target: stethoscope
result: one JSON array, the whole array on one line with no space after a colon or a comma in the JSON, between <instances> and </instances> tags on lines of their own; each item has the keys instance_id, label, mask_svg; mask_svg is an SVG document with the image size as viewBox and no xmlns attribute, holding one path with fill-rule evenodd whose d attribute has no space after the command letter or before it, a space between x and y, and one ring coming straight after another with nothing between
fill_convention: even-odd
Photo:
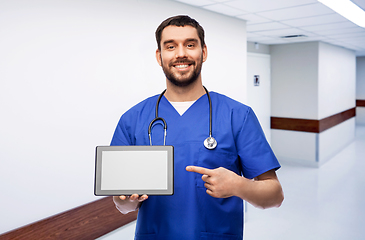
<instances>
[{"instance_id":1,"label":"stethoscope","mask_svg":"<svg viewBox=\"0 0 365 240\"><path fill-rule=\"evenodd\" d=\"M206 93L208 97L209 103L209 137L207 137L204 141L204 145L206 148L211 150L216 148L217 144L217 141L212 136L212 107L210 95L207 89L203 86ZM159 96L157 101L156 103L155 114L155 118L151 121L149 125L148 132L150 144L152 147L151 131L153 124L157 121L161 121L163 122L159 124L162 124L164 129L164 145L166 144L167 126L165 119L161 117L158 117L158 109L160 101L162 97L166 91L166 88Z\"/></svg>"}]
</instances>

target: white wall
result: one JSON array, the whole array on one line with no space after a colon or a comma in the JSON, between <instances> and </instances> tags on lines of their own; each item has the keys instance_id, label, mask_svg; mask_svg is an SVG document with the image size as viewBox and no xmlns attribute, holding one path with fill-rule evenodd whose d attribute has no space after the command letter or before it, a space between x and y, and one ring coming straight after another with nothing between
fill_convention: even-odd
<instances>
[{"instance_id":1,"label":"white wall","mask_svg":"<svg viewBox=\"0 0 365 240\"><path fill-rule=\"evenodd\" d=\"M318 114L319 120L355 107L356 105L356 56L354 51L329 44L320 42L319 45L319 63L318 86ZM355 117L342 123L319 134L318 150L319 154L318 158L319 163L322 164L335 155L352 141L355 135Z\"/></svg>"},{"instance_id":2,"label":"white wall","mask_svg":"<svg viewBox=\"0 0 365 240\"><path fill-rule=\"evenodd\" d=\"M357 57L356 60L356 99L365 100L365 57Z\"/></svg>"},{"instance_id":3,"label":"white wall","mask_svg":"<svg viewBox=\"0 0 365 240\"><path fill-rule=\"evenodd\" d=\"M319 42L308 42L306 43L296 43L270 46L271 58L271 70L272 74L271 83L271 116L276 117L311 119L318 120L318 56ZM318 166L318 138L317 134L304 132L272 129L271 134L271 144L274 151L279 160L283 163L294 163L307 166Z\"/></svg>"},{"instance_id":4,"label":"white wall","mask_svg":"<svg viewBox=\"0 0 365 240\"><path fill-rule=\"evenodd\" d=\"M359 100L365 100L365 57L357 57L356 60L356 99ZM361 125L365 125L365 107L357 107L356 110L356 124Z\"/></svg>"},{"instance_id":5,"label":"white wall","mask_svg":"<svg viewBox=\"0 0 365 240\"><path fill-rule=\"evenodd\" d=\"M318 135L318 159L319 165L322 165L330 159L337 154L344 148L354 140L355 134L355 118L351 118L346 121L339 124L323 132Z\"/></svg>"},{"instance_id":6,"label":"white wall","mask_svg":"<svg viewBox=\"0 0 365 240\"><path fill-rule=\"evenodd\" d=\"M324 164L350 143L353 141L355 134L355 118L352 118L320 133L313 133L294 131L271 129L271 137L272 147L275 153L281 162L287 164L293 163L305 166L314 167L319 167Z\"/></svg>"},{"instance_id":7,"label":"white wall","mask_svg":"<svg viewBox=\"0 0 365 240\"><path fill-rule=\"evenodd\" d=\"M271 65L272 79L271 84L272 88L271 115L277 117L299 118L314 119L318 119L318 42L308 42L306 43L301 43L277 45L270 46L271 56Z\"/></svg>"},{"instance_id":8,"label":"white wall","mask_svg":"<svg viewBox=\"0 0 365 240\"><path fill-rule=\"evenodd\" d=\"M305 132L283 130L271 129L271 145L275 154L281 163L293 163L302 165L307 166L311 166L315 167L318 166L318 154L317 150L318 144L318 134Z\"/></svg>"},{"instance_id":9,"label":"white wall","mask_svg":"<svg viewBox=\"0 0 365 240\"><path fill-rule=\"evenodd\" d=\"M261 44L253 42L247 42L247 52L251 53L266 54L270 54L270 45L265 44Z\"/></svg>"},{"instance_id":10,"label":"white wall","mask_svg":"<svg viewBox=\"0 0 365 240\"><path fill-rule=\"evenodd\" d=\"M311 119L321 119L349 109L355 107L356 71L356 59L354 51L325 43L319 42L302 43L275 45L271 46L272 66L272 116Z\"/></svg>"},{"instance_id":11,"label":"white wall","mask_svg":"<svg viewBox=\"0 0 365 240\"><path fill-rule=\"evenodd\" d=\"M170 16L178 14L188 14L197 19L206 30L206 40L208 48L208 59L203 68L203 80L208 89L226 94L242 102L246 102L246 31L245 22L171 1L63 0L46 1L42 0L0 1L0 77L1 81L0 96L1 119L0 130L0 157L2 165L0 169L0 233L10 230L97 199L93 194L94 166L94 157L95 145L108 145L121 114L133 105L151 95L160 93L165 87L165 78L155 59L156 46L154 32L160 22Z\"/></svg>"},{"instance_id":12,"label":"white wall","mask_svg":"<svg viewBox=\"0 0 365 240\"><path fill-rule=\"evenodd\" d=\"M247 55L247 104L252 107L255 113L259 120L264 132L268 142L271 142L271 128L270 124L271 112L271 86L270 55L267 54L249 53ZM254 82L254 76L259 74L260 78L260 85L255 87Z\"/></svg>"},{"instance_id":13,"label":"white wall","mask_svg":"<svg viewBox=\"0 0 365 240\"><path fill-rule=\"evenodd\" d=\"M318 84L318 119L322 119L338 113L355 107L356 81L356 56L354 51L328 44L319 42L319 55Z\"/></svg>"},{"instance_id":14,"label":"white wall","mask_svg":"<svg viewBox=\"0 0 365 240\"><path fill-rule=\"evenodd\" d=\"M272 86L272 116L281 117L319 120L355 107L355 72L356 72L354 51L320 42L310 42L306 43L300 43L271 46ZM284 161L294 162L310 166L320 166L354 139L354 118L320 133L309 133L296 131L272 130L271 140L274 151L279 158Z\"/></svg>"},{"instance_id":15,"label":"white wall","mask_svg":"<svg viewBox=\"0 0 365 240\"><path fill-rule=\"evenodd\" d=\"M365 107L357 107L356 110L356 124L359 125L365 125Z\"/></svg>"}]
</instances>

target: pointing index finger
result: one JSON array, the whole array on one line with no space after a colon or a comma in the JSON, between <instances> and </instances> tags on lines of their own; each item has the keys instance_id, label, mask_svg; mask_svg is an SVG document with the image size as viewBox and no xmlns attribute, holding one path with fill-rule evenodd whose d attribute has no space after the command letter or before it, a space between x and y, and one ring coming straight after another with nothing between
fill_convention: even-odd
<instances>
[{"instance_id":1,"label":"pointing index finger","mask_svg":"<svg viewBox=\"0 0 365 240\"><path fill-rule=\"evenodd\" d=\"M211 171L211 170L206 168L195 166L187 166L186 169L186 171L199 173L200 174L206 175L210 175Z\"/></svg>"}]
</instances>

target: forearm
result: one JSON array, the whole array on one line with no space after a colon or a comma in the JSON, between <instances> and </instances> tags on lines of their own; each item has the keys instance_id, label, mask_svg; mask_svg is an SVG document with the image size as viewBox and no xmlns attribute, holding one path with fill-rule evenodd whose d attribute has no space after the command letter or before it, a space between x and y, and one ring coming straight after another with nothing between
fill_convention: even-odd
<instances>
[{"instance_id":1,"label":"forearm","mask_svg":"<svg viewBox=\"0 0 365 240\"><path fill-rule=\"evenodd\" d=\"M235 195L246 201L250 203L256 207L266 209L264 208L279 207L284 199L284 196L280 182L276 179L272 179L250 180L244 177L238 176L238 182Z\"/></svg>"}]
</instances>

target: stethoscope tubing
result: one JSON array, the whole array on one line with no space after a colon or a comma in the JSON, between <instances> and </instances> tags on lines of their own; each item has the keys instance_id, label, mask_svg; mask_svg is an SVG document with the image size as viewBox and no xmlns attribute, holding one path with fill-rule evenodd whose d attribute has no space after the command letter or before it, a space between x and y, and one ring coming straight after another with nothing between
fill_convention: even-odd
<instances>
[{"instance_id":1,"label":"stethoscope tubing","mask_svg":"<svg viewBox=\"0 0 365 240\"><path fill-rule=\"evenodd\" d=\"M162 97L166 91L166 88L159 96L157 102L156 101L155 113L155 117L150 123L148 128L148 132L150 144L152 146L151 130L153 125L156 121L162 121L163 123L164 132L164 145L166 144L167 128L167 124L164 118L158 116L158 110L160 101ZM208 149L213 149L217 146L217 142L216 141L212 136L212 105L210 95L207 89L203 86L204 89L207 95L209 103L209 136L204 142L204 146ZM210 142L213 141L215 142Z\"/></svg>"},{"instance_id":2,"label":"stethoscope tubing","mask_svg":"<svg viewBox=\"0 0 365 240\"><path fill-rule=\"evenodd\" d=\"M209 136L212 137L212 105L210 95L208 91L205 87L206 86L203 86L204 90L205 90L208 97L209 105Z\"/></svg>"},{"instance_id":3,"label":"stethoscope tubing","mask_svg":"<svg viewBox=\"0 0 365 240\"><path fill-rule=\"evenodd\" d=\"M150 143L151 147L152 146L151 131L152 127L155 122L160 120L161 121L163 122L164 134L164 145L166 144L167 126L167 124L164 118L160 117L158 117L158 109L160 101L162 97L166 91L166 88L160 95L156 103L155 112L155 117L150 123L148 128L148 132Z\"/></svg>"}]
</instances>

